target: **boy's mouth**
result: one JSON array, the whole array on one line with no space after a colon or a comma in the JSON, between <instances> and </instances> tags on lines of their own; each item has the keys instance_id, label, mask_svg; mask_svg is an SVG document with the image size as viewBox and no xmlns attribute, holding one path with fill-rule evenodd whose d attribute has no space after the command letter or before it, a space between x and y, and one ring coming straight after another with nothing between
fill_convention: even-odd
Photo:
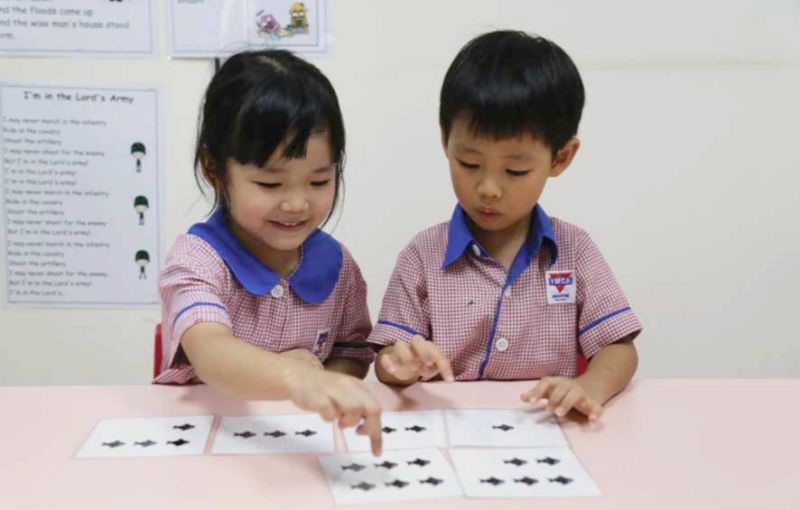
<instances>
[{"instance_id":1,"label":"boy's mouth","mask_svg":"<svg viewBox=\"0 0 800 510\"><path fill-rule=\"evenodd\" d=\"M477 214L480 218L487 220L493 220L498 218L502 215L494 209L486 207L479 207L475 209Z\"/></svg>"}]
</instances>

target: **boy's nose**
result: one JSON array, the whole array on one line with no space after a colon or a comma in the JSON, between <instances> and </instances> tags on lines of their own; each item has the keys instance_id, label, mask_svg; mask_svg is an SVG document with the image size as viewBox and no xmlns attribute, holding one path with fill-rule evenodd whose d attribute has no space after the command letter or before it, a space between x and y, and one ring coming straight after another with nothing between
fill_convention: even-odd
<instances>
[{"instance_id":1,"label":"boy's nose","mask_svg":"<svg viewBox=\"0 0 800 510\"><path fill-rule=\"evenodd\" d=\"M500 187L492 179L487 179L482 181L479 185L477 190L480 197L486 199L499 199L502 195L502 191Z\"/></svg>"}]
</instances>

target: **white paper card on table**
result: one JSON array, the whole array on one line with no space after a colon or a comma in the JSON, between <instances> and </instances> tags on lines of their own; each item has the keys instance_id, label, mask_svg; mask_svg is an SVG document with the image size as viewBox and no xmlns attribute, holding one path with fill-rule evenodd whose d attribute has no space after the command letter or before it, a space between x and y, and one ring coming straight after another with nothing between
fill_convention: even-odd
<instances>
[{"instance_id":1,"label":"white paper card on table","mask_svg":"<svg viewBox=\"0 0 800 510\"><path fill-rule=\"evenodd\" d=\"M385 451L389 450L440 447L446 447L447 443L444 416L441 410L427 410L423 411L408 411L386 412L381 413L383 445ZM342 430L349 452L370 452L370 441L368 437L356 434L354 427Z\"/></svg>"},{"instance_id":2,"label":"white paper card on table","mask_svg":"<svg viewBox=\"0 0 800 510\"><path fill-rule=\"evenodd\" d=\"M99 422L78 452L75 458L157 457L162 456L202 455L210 432L214 416L200 416L129 418L105 419Z\"/></svg>"},{"instance_id":3,"label":"white paper card on table","mask_svg":"<svg viewBox=\"0 0 800 510\"><path fill-rule=\"evenodd\" d=\"M437 449L422 449L418 450L398 450L385 452L379 459L369 454L354 454L323 456L319 458L324 473L335 500L338 505L440 498L462 495L455 473L444 455Z\"/></svg>"},{"instance_id":4,"label":"white paper card on table","mask_svg":"<svg viewBox=\"0 0 800 510\"><path fill-rule=\"evenodd\" d=\"M451 449L449 452L466 497L480 498L578 497L599 496L601 492L568 446L555 448L509 449Z\"/></svg>"},{"instance_id":5,"label":"white paper card on table","mask_svg":"<svg viewBox=\"0 0 800 510\"><path fill-rule=\"evenodd\" d=\"M222 417L211 451L212 454L254 454L277 453L330 453L335 451L335 447L332 424L325 421L316 414L294 414L284 415Z\"/></svg>"},{"instance_id":6,"label":"white paper card on table","mask_svg":"<svg viewBox=\"0 0 800 510\"><path fill-rule=\"evenodd\" d=\"M450 446L528 447L567 446L568 444L556 418L551 412L539 410L456 410L450 409L445 411L445 416Z\"/></svg>"}]
</instances>

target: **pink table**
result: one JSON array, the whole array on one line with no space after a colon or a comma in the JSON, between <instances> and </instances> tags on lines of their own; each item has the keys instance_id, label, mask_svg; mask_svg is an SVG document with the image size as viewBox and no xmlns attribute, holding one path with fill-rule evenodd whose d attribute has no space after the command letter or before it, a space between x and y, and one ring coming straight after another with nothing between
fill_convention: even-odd
<instances>
[{"instance_id":1,"label":"pink table","mask_svg":"<svg viewBox=\"0 0 800 510\"><path fill-rule=\"evenodd\" d=\"M563 428L572 447L603 493L603 497L582 499L472 500L457 498L383 504L381 508L487 509L517 508L534 509L756 509L763 510L800 509L800 380L645 380L635 382L607 407L602 426L593 430L569 421ZM314 455L202 456L191 457L76 460L72 458L97 421L103 418L211 414L219 416L297 412L290 403L235 402L204 386L186 387L135 386L127 387L0 387L0 406L3 418L0 428L0 509L106 508L123 509L167 508L216 509L336 508ZM399 393L375 383L374 390L387 410L437 408L519 408L518 395L531 384L483 382L417 385Z\"/></svg>"}]
</instances>

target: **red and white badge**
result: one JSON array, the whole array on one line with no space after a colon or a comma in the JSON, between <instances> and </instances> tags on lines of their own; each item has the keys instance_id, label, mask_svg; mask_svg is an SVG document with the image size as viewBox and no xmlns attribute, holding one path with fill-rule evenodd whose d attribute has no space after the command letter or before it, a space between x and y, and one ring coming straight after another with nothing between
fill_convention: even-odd
<instances>
[{"instance_id":1,"label":"red and white badge","mask_svg":"<svg viewBox=\"0 0 800 510\"><path fill-rule=\"evenodd\" d=\"M330 329L324 329L317 332L315 341L312 353L318 356L325 352L326 345L329 341Z\"/></svg>"},{"instance_id":2,"label":"red and white badge","mask_svg":"<svg viewBox=\"0 0 800 510\"><path fill-rule=\"evenodd\" d=\"M576 279L574 270L562 270L560 271L547 271L545 274L545 284L547 292L547 300L548 304L575 303L576 295Z\"/></svg>"}]
</instances>

